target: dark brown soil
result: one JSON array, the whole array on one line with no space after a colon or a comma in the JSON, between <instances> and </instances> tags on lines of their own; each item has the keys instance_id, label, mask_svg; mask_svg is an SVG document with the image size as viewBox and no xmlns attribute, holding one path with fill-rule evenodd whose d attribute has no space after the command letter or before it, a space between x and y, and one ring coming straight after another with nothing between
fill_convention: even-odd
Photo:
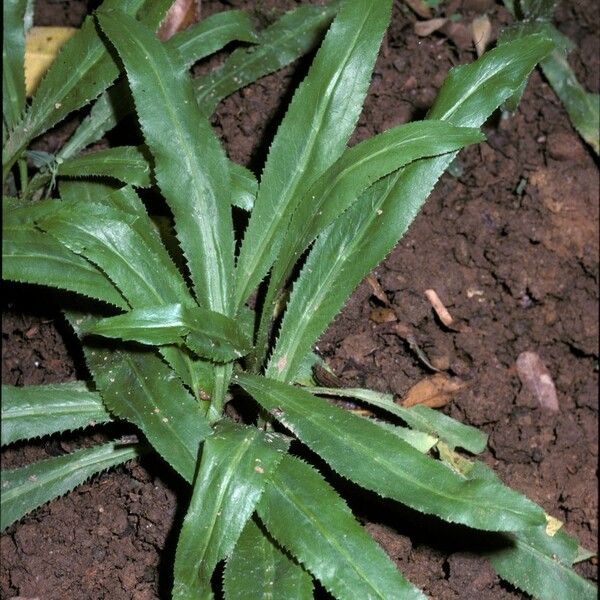
<instances>
[{"instance_id":1,"label":"dark brown soil","mask_svg":"<svg viewBox=\"0 0 600 600\"><path fill-rule=\"evenodd\" d=\"M482 457L509 484L541 504L589 549L597 546L598 292L598 170L596 161L573 130L556 96L536 71L531 78L520 109L511 120L496 119L486 127L488 142L460 154L456 177L445 175L404 239L375 274L390 301L399 322L413 329L418 343L430 360L469 383L443 411L490 434L489 448ZM174 545L187 500L187 490L166 468L155 460L128 465L103 475L21 520L1 536L0 590L3 598L142 600L169 597ZM499 580L487 562L473 553L478 541L466 532L357 494L351 503L367 528L409 578L432 598L490 600L528 597ZM398 1L354 142L425 113L451 65L474 60L473 47L460 26L450 39L441 33L419 39L413 32L414 15ZM380 305L368 283L362 284L320 343L319 351L344 382L402 394L430 372L388 324L377 324L372 310ZM23 385L65 381L86 375L75 370L79 355L46 290L4 285L3 383ZM299 76L292 68L268 77L224 102L213 121L232 159L258 169L284 99ZM598 92L598 5L591 0L574 3L562 2L557 11L557 25L579 45L571 60L583 84ZM546 413L516 377L516 357L525 350L540 354L557 387L560 412ZM3 466L10 467L64 452L90 441L90 437L73 435L9 448L3 454ZM487 11L495 31L510 19L505 9L489 0L457 0L442 4L441 14L462 14L461 25ZM39 24L78 23L87 3L46 1ZM423 292L434 288L458 324L454 330L442 327ZM255 5L263 18L296 4L290 0L267 0ZM590 561L576 567L582 575L596 581L596 567ZM221 10L226 4L204 0L203 15ZM250 7L250 2L234 2L235 7Z\"/></svg>"}]
</instances>

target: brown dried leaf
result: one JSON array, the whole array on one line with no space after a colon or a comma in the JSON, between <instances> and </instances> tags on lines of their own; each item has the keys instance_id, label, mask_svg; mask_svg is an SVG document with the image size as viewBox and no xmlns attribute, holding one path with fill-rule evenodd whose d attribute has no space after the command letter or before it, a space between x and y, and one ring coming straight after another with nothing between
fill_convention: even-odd
<instances>
[{"instance_id":1,"label":"brown dried leaf","mask_svg":"<svg viewBox=\"0 0 600 600\"><path fill-rule=\"evenodd\" d=\"M530 351L526 351L519 355L516 362L517 373L523 385L531 392L538 402L541 408L554 412L559 412L559 406L555 386L549 371L537 353Z\"/></svg>"},{"instance_id":2,"label":"brown dried leaf","mask_svg":"<svg viewBox=\"0 0 600 600\"><path fill-rule=\"evenodd\" d=\"M386 294L378 280L373 275L369 275L366 279L367 282L371 288L374 296L387 306L389 306L390 302Z\"/></svg>"},{"instance_id":3,"label":"brown dried leaf","mask_svg":"<svg viewBox=\"0 0 600 600\"><path fill-rule=\"evenodd\" d=\"M452 378L442 374L437 374L423 379L411 387L401 404L405 407L409 407L420 404L433 408L438 408L444 406L450 402L455 394L460 390L465 387L466 383L460 379Z\"/></svg>"},{"instance_id":4,"label":"brown dried leaf","mask_svg":"<svg viewBox=\"0 0 600 600\"><path fill-rule=\"evenodd\" d=\"M435 18L425 21L415 22L414 26L414 30L417 35L421 37L426 37L443 27L446 24L447 20L446 18Z\"/></svg>"},{"instance_id":5,"label":"brown dried leaf","mask_svg":"<svg viewBox=\"0 0 600 600\"><path fill-rule=\"evenodd\" d=\"M164 19L161 23L157 35L161 41L166 41L178 32L183 30L199 20L200 14L201 0L175 0L169 9Z\"/></svg>"},{"instance_id":6,"label":"brown dried leaf","mask_svg":"<svg viewBox=\"0 0 600 600\"><path fill-rule=\"evenodd\" d=\"M395 313L392 309L388 308L374 308L370 314L370 320L378 324L392 322L396 321L397 317Z\"/></svg>"},{"instance_id":7,"label":"brown dried leaf","mask_svg":"<svg viewBox=\"0 0 600 600\"><path fill-rule=\"evenodd\" d=\"M404 0L405 4L408 6L419 16L426 19L430 19L432 17L432 13L430 7L422 0Z\"/></svg>"},{"instance_id":8,"label":"brown dried leaf","mask_svg":"<svg viewBox=\"0 0 600 600\"><path fill-rule=\"evenodd\" d=\"M483 15L474 18L471 26L472 32L472 36L478 57L480 57L485 51L490 40L492 31L491 23L487 15Z\"/></svg>"}]
</instances>

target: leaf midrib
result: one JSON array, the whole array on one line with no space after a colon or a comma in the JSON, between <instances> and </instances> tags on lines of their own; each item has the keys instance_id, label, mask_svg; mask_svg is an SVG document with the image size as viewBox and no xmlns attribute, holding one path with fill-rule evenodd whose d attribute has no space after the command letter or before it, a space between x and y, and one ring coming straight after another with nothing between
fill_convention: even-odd
<instances>
[{"instance_id":1,"label":"leaf midrib","mask_svg":"<svg viewBox=\"0 0 600 600\"><path fill-rule=\"evenodd\" d=\"M372 9L365 13L361 25L356 31L351 44L348 44L343 60L336 71L334 78L328 83L326 91L327 102L319 103L319 109L314 112L310 125L310 134L303 145L301 156L302 160L297 162L292 172L292 176L286 179L289 183L277 194L279 201L273 206L272 198L274 190L271 188L267 197L270 201L270 206L274 211L275 215L269 219L269 223L266 233L257 240L251 256L256 257L244 271L244 277L238 276L238 280L250 281L251 276L255 273L257 266L263 258L265 248L273 244L273 230L280 230L282 217L299 188L303 173L313 156L314 141L319 134L323 120L347 63ZM236 305L241 306L250 292L246 285L238 287L241 292L236 299ZM260 201L262 187L256 199L256 206ZM285 203L280 200L286 199Z\"/></svg>"},{"instance_id":2,"label":"leaf midrib","mask_svg":"<svg viewBox=\"0 0 600 600\"><path fill-rule=\"evenodd\" d=\"M368 583L369 585L381 600L386 600L373 585L368 577L360 568L356 566L352 556L345 547L340 545L335 538L331 538L328 530L321 525L320 521L310 509L310 507L303 502L301 498L296 495L290 487L285 486L285 490L278 484L278 480L283 486L283 482L272 477L271 483L277 490L282 498L303 514L321 534L339 554L345 557L347 562L358 575L360 579ZM341 580L337 582L347 588L344 581ZM345 509L346 516L351 516Z\"/></svg>"},{"instance_id":3,"label":"leaf midrib","mask_svg":"<svg viewBox=\"0 0 600 600\"><path fill-rule=\"evenodd\" d=\"M209 225L208 219L202 219L202 215L198 215L198 207L204 204L202 195L199 190L206 189L212 201L212 212L218 214L217 199L209 178L199 176L202 172L202 168L195 168L194 154L190 146L188 137L185 132L174 108L169 100L169 96L159 72L156 68L156 62L151 60L149 66L153 72L167 110L170 116L171 122L175 124L175 134L179 143L179 147L186 165L188 174L192 181L192 189L195 202L191 203L193 214L201 218L194 218L194 222L198 225L201 231L200 242L206 254L208 264L215 264L220 272L221 276L218 281L218 285L211 286L205 291L210 299L211 308L223 314L227 314L226 305L226 275L223 271L223 265L218 251L219 245L219 240L214 238L214 230ZM136 35L133 40L141 51L147 56L151 54ZM162 169L158 160L155 169L157 175ZM191 96L186 102L197 102ZM214 290L219 290L219 296L214 295ZM178 205L180 201L173 200ZM206 184L203 188L202 183ZM212 243L208 244L209 239Z\"/></svg>"},{"instance_id":4,"label":"leaf midrib","mask_svg":"<svg viewBox=\"0 0 600 600\"><path fill-rule=\"evenodd\" d=\"M373 454L370 447L359 440L352 438L353 444L347 444L347 433L333 418L326 429L319 420L315 421L311 414L300 418L312 423L317 430L325 430L325 438L335 436L344 446L358 448L358 455L371 456L372 460L386 468L386 470L395 474L417 488L421 488L424 492L435 497L442 497L470 507L474 505L488 510L492 508L504 513L509 512L522 517L528 515L515 509L494 505L489 502L481 503L473 497L466 499L450 494L441 494L438 489L425 485L420 479L412 477L406 472L398 471L396 466L385 461L380 454ZM297 403L288 395L285 400L288 405L292 403L297 414L303 412L297 408ZM285 414L280 422L292 430L297 428L292 424L285 422ZM409 443L403 442L406 446L410 448ZM303 437L299 436L303 442Z\"/></svg>"}]
</instances>

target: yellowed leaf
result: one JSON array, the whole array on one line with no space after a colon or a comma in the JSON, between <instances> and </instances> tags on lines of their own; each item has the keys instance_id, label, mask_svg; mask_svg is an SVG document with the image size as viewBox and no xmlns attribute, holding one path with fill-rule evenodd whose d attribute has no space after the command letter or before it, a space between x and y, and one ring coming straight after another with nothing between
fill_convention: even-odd
<instances>
[{"instance_id":1,"label":"yellowed leaf","mask_svg":"<svg viewBox=\"0 0 600 600\"><path fill-rule=\"evenodd\" d=\"M441 374L437 374L423 379L411 387L401 404L406 407L422 404L431 408L438 408L444 406L450 402L455 394L460 390L466 386L465 382L456 378L451 378L446 375Z\"/></svg>"},{"instance_id":2,"label":"yellowed leaf","mask_svg":"<svg viewBox=\"0 0 600 600\"><path fill-rule=\"evenodd\" d=\"M545 532L551 537L553 537L563 525L563 522L545 513L545 517L547 522Z\"/></svg>"},{"instance_id":3,"label":"yellowed leaf","mask_svg":"<svg viewBox=\"0 0 600 600\"><path fill-rule=\"evenodd\" d=\"M77 29L70 27L32 27L28 32L26 37L25 60L25 69L26 93L28 97L32 95L42 78L49 68L55 59L63 45L74 35Z\"/></svg>"}]
</instances>

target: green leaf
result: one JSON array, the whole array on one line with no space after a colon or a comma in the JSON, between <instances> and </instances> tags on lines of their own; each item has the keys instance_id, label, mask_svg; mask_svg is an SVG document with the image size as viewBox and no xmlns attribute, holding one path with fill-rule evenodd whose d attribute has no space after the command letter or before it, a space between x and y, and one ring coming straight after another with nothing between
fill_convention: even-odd
<instances>
[{"instance_id":1,"label":"green leaf","mask_svg":"<svg viewBox=\"0 0 600 600\"><path fill-rule=\"evenodd\" d=\"M32 224L4 225L3 232L3 245L2 278L8 280L50 286L70 291L103 301L123 309L129 308L126 302L107 277L89 262L82 257L72 252L52 237L41 232Z\"/></svg>"},{"instance_id":2,"label":"green leaf","mask_svg":"<svg viewBox=\"0 0 600 600\"><path fill-rule=\"evenodd\" d=\"M70 138L61 148L57 154L57 159L67 160L75 156L83 149L102 138L104 134L113 129L120 120L132 112L130 93L125 79L120 79L99 97L94 104L90 112L83 120Z\"/></svg>"},{"instance_id":3,"label":"green leaf","mask_svg":"<svg viewBox=\"0 0 600 600\"><path fill-rule=\"evenodd\" d=\"M59 431L72 430L110 421L110 415L104 407L100 394L90 391L84 382L71 382L62 384L18 387L2 384L1 440L3 445L26 439L48 435Z\"/></svg>"},{"instance_id":4,"label":"green leaf","mask_svg":"<svg viewBox=\"0 0 600 600\"><path fill-rule=\"evenodd\" d=\"M186 307L179 303L140 309L135 309L124 314L100 320L85 333L155 345L186 343L189 348L200 356L217 361L228 361L238 359L251 349L250 341L234 320L214 312L198 307Z\"/></svg>"},{"instance_id":5,"label":"green leaf","mask_svg":"<svg viewBox=\"0 0 600 600\"><path fill-rule=\"evenodd\" d=\"M232 555L227 561L223 581L225 600L313 600L313 588L311 578L300 566L279 549L269 537L251 518L247 523L239 538Z\"/></svg>"},{"instance_id":6,"label":"green leaf","mask_svg":"<svg viewBox=\"0 0 600 600\"><path fill-rule=\"evenodd\" d=\"M521 529L545 523L544 512L522 495L496 482L468 481L454 474L442 464L424 455L399 438L374 424L328 403L301 389L261 377L239 374L235 380L279 421L309 447L318 454L338 473L365 488L374 491L384 497L394 499L422 512L436 515L448 521L491 531L508 531Z\"/></svg>"},{"instance_id":7,"label":"green leaf","mask_svg":"<svg viewBox=\"0 0 600 600\"><path fill-rule=\"evenodd\" d=\"M352 0L343 4L320 48L306 78L297 89L286 114L278 129L267 159L255 204L241 247L237 268L236 306L241 306L267 273L285 237L285 230L305 191L342 153L358 119L382 37L390 17L390 1Z\"/></svg>"},{"instance_id":8,"label":"green leaf","mask_svg":"<svg viewBox=\"0 0 600 600\"><path fill-rule=\"evenodd\" d=\"M142 148L128 146L107 149L65 160L59 164L57 173L59 176L76 177L102 176L114 178L136 187L149 187L151 183L151 167Z\"/></svg>"},{"instance_id":9,"label":"green leaf","mask_svg":"<svg viewBox=\"0 0 600 600\"><path fill-rule=\"evenodd\" d=\"M120 11L98 11L98 22L115 47L124 64L146 142L155 159L155 178L174 215L177 234L188 263L197 298L200 304L219 313L233 315L230 292L233 270L234 239L230 206L229 174L225 154L207 121L200 116L188 74L177 62L151 31Z\"/></svg>"},{"instance_id":10,"label":"green leaf","mask_svg":"<svg viewBox=\"0 0 600 600\"><path fill-rule=\"evenodd\" d=\"M111 350L85 343L84 352L87 365L105 404L112 414L133 423L140 428L157 452L190 484L194 476L199 445L211 432L200 405L189 393L171 369L153 352L138 350ZM84 314L69 313L67 317L78 336L91 327L95 319Z\"/></svg>"},{"instance_id":11,"label":"green leaf","mask_svg":"<svg viewBox=\"0 0 600 600\"><path fill-rule=\"evenodd\" d=\"M600 95L586 92L577 79L567 61L566 56L558 51L555 51L541 63L542 71L564 106L574 127L588 144L593 148L597 155L600 153Z\"/></svg>"},{"instance_id":12,"label":"green leaf","mask_svg":"<svg viewBox=\"0 0 600 600\"><path fill-rule=\"evenodd\" d=\"M250 17L246 12L239 10L221 12L206 18L189 28L176 34L165 43L166 47L177 52L186 68L190 67L195 62L221 49L227 44L233 41L239 41L253 43L258 42Z\"/></svg>"},{"instance_id":13,"label":"green leaf","mask_svg":"<svg viewBox=\"0 0 600 600\"><path fill-rule=\"evenodd\" d=\"M217 14L207 18L188 30L175 35L166 44L193 62L217 50L234 39L251 42L254 38L248 17L242 11L230 11ZM83 121L68 141L57 154L57 158L65 159L70 158L89 145L98 140L108 131L115 127L118 122L132 111L131 100L126 81L121 80L101 95L95 103L90 113Z\"/></svg>"},{"instance_id":14,"label":"green leaf","mask_svg":"<svg viewBox=\"0 0 600 600\"><path fill-rule=\"evenodd\" d=\"M60 196L62 200L72 204L78 202L82 205L95 202L102 202L102 199L117 191L122 184L119 182L110 182L106 180L87 180L66 179L59 181L59 186Z\"/></svg>"},{"instance_id":15,"label":"green leaf","mask_svg":"<svg viewBox=\"0 0 600 600\"><path fill-rule=\"evenodd\" d=\"M584 600L596 600L598 592L597 587L580 576L571 568L577 552L577 541L560 531L551 537L545 532L544 526L508 535L509 544L493 552L489 557L494 568L500 576L522 590L541 600L554 600L558 598Z\"/></svg>"},{"instance_id":16,"label":"green leaf","mask_svg":"<svg viewBox=\"0 0 600 600\"><path fill-rule=\"evenodd\" d=\"M256 46L246 49L239 49L233 52L220 69L206 76L196 79L194 84L197 100L203 114L207 117L211 115L219 102L237 90L268 74L277 71L311 50L320 42L325 31L337 9L336 4L327 6L301 6L294 10L285 14L272 25L259 33Z\"/></svg>"},{"instance_id":17,"label":"green leaf","mask_svg":"<svg viewBox=\"0 0 600 600\"><path fill-rule=\"evenodd\" d=\"M387 556L371 537L361 528L344 502L316 470L296 458L285 456L265 490L257 508L258 515L274 538L288 550L339 600L353 600L360 598L387 600L398 600L425 599L424 595L401 575Z\"/></svg>"},{"instance_id":18,"label":"green leaf","mask_svg":"<svg viewBox=\"0 0 600 600\"><path fill-rule=\"evenodd\" d=\"M272 272L261 318L261 328L257 337L257 346L265 345L267 325L274 312L277 293L281 291L297 260L316 237L357 199L359 195L375 181L386 175L419 158L446 153L483 140L483 136L477 129L457 128L445 122L429 120L399 126L367 140L348 150L306 191L290 221L282 247Z\"/></svg>"},{"instance_id":19,"label":"green leaf","mask_svg":"<svg viewBox=\"0 0 600 600\"><path fill-rule=\"evenodd\" d=\"M234 162L230 161L230 171L232 195L232 204L248 212L252 211L254 204L258 188L258 183L253 173L244 167Z\"/></svg>"},{"instance_id":20,"label":"green leaf","mask_svg":"<svg viewBox=\"0 0 600 600\"><path fill-rule=\"evenodd\" d=\"M435 446L438 442L438 438L432 436L427 433L416 431L406 427L398 426L389 423L378 419L372 419L368 417L360 417L368 419L371 422L397 436L404 441L420 452L425 454Z\"/></svg>"},{"instance_id":21,"label":"green leaf","mask_svg":"<svg viewBox=\"0 0 600 600\"><path fill-rule=\"evenodd\" d=\"M3 5L3 124L10 131L21 117L25 107L25 86L24 69L25 37L24 22L27 0L4 0Z\"/></svg>"},{"instance_id":22,"label":"green leaf","mask_svg":"<svg viewBox=\"0 0 600 600\"><path fill-rule=\"evenodd\" d=\"M287 381L292 381L304 358L358 284L393 248L417 214L436 182L456 155L452 153L439 157L419 160L407 166L400 172L381 179L368 190L317 239L295 284L281 325L278 341L266 372L268 376ZM530 36L490 51L474 63L453 69L444 83L429 118L447 120L458 126L480 126L503 101L517 90L533 68L552 48L552 42L539 36Z\"/></svg>"},{"instance_id":23,"label":"green leaf","mask_svg":"<svg viewBox=\"0 0 600 600\"><path fill-rule=\"evenodd\" d=\"M60 121L71 112L87 104L108 87L118 76L119 70L96 29L93 17L88 17L82 26L64 46L39 86L29 109L10 135L3 153L3 180L14 162L21 154L30 141ZM154 30L159 24L172 0L105 0L103 7L117 6L122 10L132 15L138 13L141 20Z\"/></svg>"},{"instance_id":24,"label":"green leaf","mask_svg":"<svg viewBox=\"0 0 600 600\"><path fill-rule=\"evenodd\" d=\"M449 444L451 448L460 447L475 454L481 453L487 446L487 435L476 428L459 422L443 413L422 405L418 405L408 408L395 403L393 395L365 389L351 388L339 388L305 387L306 391L315 394L353 398L381 409L402 419L413 429L441 439Z\"/></svg>"},{"instance_id":25,"label":"green leaf","mask_svg":"<svg viewBox=\"0 0 600 600\"><path fill-rule=\"evenodd\" d=\"M41 505L67 493L94 475L112 467L137 457L140 453L139 448L130 446L120 446L116 441L97 447L80 450L67 455L45 460L15 470L2 470L0 476L2 494L0 498L0 529L4 529L14 522Z\"/></svg>"},{"instance_id":26,"label":"green leaf","mask_svg":"<svg viewBox=\"0 0 600 600\"><path fill-rule=\"evenodd\" d=\"M37 224L72 251L83 256L101 268L135 309L160 304L171 304L180 302L193 303L183 279L157 237L151 237L152 228L146 229L147 217L118 210L109 206L96 203L90 203L83 205L79 202L69 203L62 201L62 208L50 217L39 219Z\"/></svg>"},{"instance_id":27,"label":"green leaf","mask_svg":"<svg viewBox=\"0 0 600 600\"><path fill-rule=\"evenodd\" d=\"M194 486L193 496L181 530L176 553L173 600L196 600L209 596L212 572L220 560L230 555L246 523L250 518L265 486L287 450L290 441L277 434L264 432L256 428L237 425L222 420L215 428L215 432L204 444L199 470Z\"/></svg>"},{"instance_id":28,"label":"green leaf","mask_svg":"<svg viewBox=\"0 0 600 600\"><path fill-rule=\"evenodd\" d=\"M483 134L476 128L458 128L444 121L425 120L395 127L364 141L349 149L307 190L291 220L286 235L295 243L289 245L293 256L299 256L320 233L355 201L361 193L382 177L420 158L444 154L484 140Z\"/></svg>"}]
</instances>

